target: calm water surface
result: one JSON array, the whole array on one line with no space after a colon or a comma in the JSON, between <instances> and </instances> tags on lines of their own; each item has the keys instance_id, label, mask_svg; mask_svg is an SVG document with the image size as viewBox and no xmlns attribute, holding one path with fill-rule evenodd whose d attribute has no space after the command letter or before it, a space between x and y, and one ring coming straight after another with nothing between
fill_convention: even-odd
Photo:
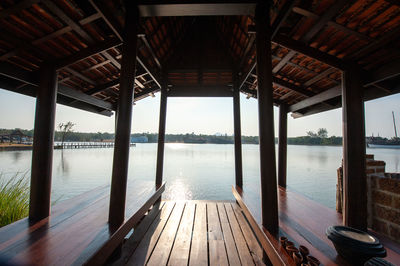
<instances>
[{"instance_id":1,"label":"calm water surface","mask_svg":"<svg viewBox=\"0 0 400 266\"><path fill-rule=\"evenodd\" d=\"M204 144L172 144L165 144L164 180L167 182L166 191L163 196L166 199L233 200L231 186L234 182L234 146L230 144L226 145ZM335 208L336 169L340 166L342 155L342 148L325 146L304 146L288 145L288 187L305 195L331 208ZM52 196L52 200L62 200L67 199L104 184L110 184L112 166L113 148L96 149L54 150ZM157 144L139 144L131 148L130 155L129 179L155 180L155 176ZM0 171L3 175L3 179L11 176L18 172L27 172L28 177L31 163L31 151L13 151L11 152L0 152ZM259 145L243 145L243 163L244 187L249 184L260 185L259 174ZM367 153L374 154L376 159L386 161L387 172L400 172L400 150L388 149L367 149Z\"/></svg>"}]
</instances>

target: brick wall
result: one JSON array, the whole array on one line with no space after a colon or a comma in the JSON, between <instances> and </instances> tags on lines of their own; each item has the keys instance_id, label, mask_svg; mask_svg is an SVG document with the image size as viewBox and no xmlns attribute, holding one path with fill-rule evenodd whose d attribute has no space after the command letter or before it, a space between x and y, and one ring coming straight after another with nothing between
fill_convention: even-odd
<instances>
[{"instance_id":1,"label":"brick wall","mask_svg":"<svg viewBox=\"0 0 400 266\"><path fill-rule=\"evenodd\" d=\"M400 174L385 173L385 161L375 161L373 155L367 155L366 168L367 175L368 209L368 223L370 228L379 232L400 243Z\"/></svg>"}]
</instances>

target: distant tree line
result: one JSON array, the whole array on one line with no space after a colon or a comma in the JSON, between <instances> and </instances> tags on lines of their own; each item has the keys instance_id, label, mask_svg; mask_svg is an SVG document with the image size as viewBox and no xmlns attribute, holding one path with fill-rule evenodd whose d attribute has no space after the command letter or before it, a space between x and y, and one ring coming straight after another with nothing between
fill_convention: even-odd
<instances>
[{"instance_id":1,"label":"distant tree line","mask_svg":"<svg viewBox=\"0 0 400 266\"><path fill-rule=\"evenodd\" d=\"M234 144L234 136L228 135L211 135L188 133L186 134L166 134L166 142L171 143L200 143L223 144ZM292 137L288 138L288 144L295 145L342 145L342 137L330 136L325 128L321 128L316 132L310 131L306 132L306 136ZM65 131L61 130L55 132L55 141L62 141L63 135L66 141L76 142L83 141L111 141L115 137L113 133L102 132L92 133L70 132L65 136ZM131 135L134 137L146 136L149 143L157 143L159 134L146 132L147 133L135 133ZM259 140L258 136L242 136L242 144L258 144ZM0 134L10 134L14 129L0 129ZM27 130L19 129L25 134L29 136L33 136L33 130ZM391 141L387 139L379 137L379 141L383 143ZM367 143L371 137L367 137ZM277 144L278 140L276 137L275 141ZM377 140L377 137L373 138Z\"/></svg>"}]
</instances>

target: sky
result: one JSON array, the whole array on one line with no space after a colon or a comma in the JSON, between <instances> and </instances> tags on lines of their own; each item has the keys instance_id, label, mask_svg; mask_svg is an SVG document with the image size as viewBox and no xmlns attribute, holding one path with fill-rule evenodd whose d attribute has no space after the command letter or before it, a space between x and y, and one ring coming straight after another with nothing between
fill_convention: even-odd
<instances>
[{"instance_id":1,"label":"sky","mask_svg":"<svg viewBox=\"0 0 400 266\"><path fill-rule=\"evenodd\" d=\"M168 98L166 134L192 133L213 134L219 133L233 135L233 109L232 98L216 98L205 97L201 98ZM34 129L35 98L0 89L0 128L11 128ZM400 94L365 102L366 136L374 134L386 137L394 137L394 132L392 118L392 111L394 111L399 132L400 128ZM320 128L327 128L329 136L342 136L342 109L338 109L309 116L295 119L288 115L288 137L304 136L307 131L316 131ZM73 108L57 104L56 124L71 121L76 124L73 131L84 132L114 132L115 116L107 117ZM133 106L132 133L153 132L158 132L160 95L156 92L155 97L148 97L139 101ZM258 123L257 100L252 98L246 99L245 95L241 94L241 115L242 135L253 136L258 136ZM275 119L275 133L277 137L279 108L274 107Z\"/></svg>"}]
</instances>

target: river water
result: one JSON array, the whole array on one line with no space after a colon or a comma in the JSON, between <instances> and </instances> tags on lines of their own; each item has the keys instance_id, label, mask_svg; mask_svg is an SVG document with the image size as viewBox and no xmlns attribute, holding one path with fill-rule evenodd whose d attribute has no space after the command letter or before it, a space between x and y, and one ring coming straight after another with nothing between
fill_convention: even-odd
<instances>
[{"instance_id":1,"label":"river water","mask_svg":"<svg viewBox=\"0 0 400 266\"><path fill-rule=\"evenodd\" d=\"M234 147L231 143L226 145L210 144L190 144L168 143L165 148L164 177L166 184L166 190L163 195L164 199L225 200L233 200L231 186L234 182ZM306 146L288 145L288 187L331 208L335 208L336 170L341 165L342 153L342 148L329 146ZM60 201L80 194L101 185L110 184L112 167L113 149L109 148L95 149L54 150L52 194L52 200ZM136 144L130 152L129 179L155 180L155 175L157 144ZM0 170L2 180L19 172L25 173L28 177L31 163L31 151L9 151L0 153ZM243 169L244 187L249 184L260 184L259 175L259 145L243 145ZM375 154L375 159L386 161L386 172L400 172L400 150L388 149L367 149L367 154Z\"/></svg>"}]
</instances>

